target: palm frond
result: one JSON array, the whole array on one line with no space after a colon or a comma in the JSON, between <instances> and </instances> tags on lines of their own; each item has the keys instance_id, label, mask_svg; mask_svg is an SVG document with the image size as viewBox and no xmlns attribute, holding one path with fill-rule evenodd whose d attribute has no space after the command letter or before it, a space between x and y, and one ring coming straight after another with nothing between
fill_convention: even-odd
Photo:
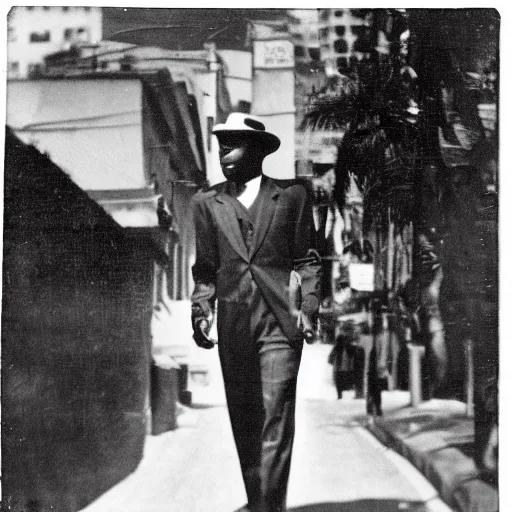
<instances>
[{"instance_id":1,"label":"palm frond","mask_svg":"<svg viewBox=\"0 0 512 512\"><path fill-rule=\"evenodd\" d=\"M342 208L352 175L363 196L365 225L387 222L388 211L394 221L400 224L408 222L412 217L414 209L413 179L414 171L414 159L411 155L414 145L416 125L418 114L414 89L407 78L411 76L410 71L405 73L395 58L391 57L373 62L368 61L361 64L351 78L350 87L346 86L340 95L319 95L307 110L301 126L311 130L344 130L345 134L338 147L338 154L335 166L336 178L335 196L337 204Z\"/></svg>"}]
</instances>

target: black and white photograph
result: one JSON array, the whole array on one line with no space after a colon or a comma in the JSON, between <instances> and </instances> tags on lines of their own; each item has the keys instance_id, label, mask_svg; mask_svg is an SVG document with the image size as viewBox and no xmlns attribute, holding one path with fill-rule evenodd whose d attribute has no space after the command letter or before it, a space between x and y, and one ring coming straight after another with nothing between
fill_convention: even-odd
<instances>
[{"instance_id":1,"label":"black and white photograph","mask_svg":"<svg viewBox=\"0 0 512 512\"><path fill-rule=\"evenodd\" d=\"M500 198L501 189L500 104L508 90L502 74L502 13L498 6L364 7L353 5L213 6L18 5L5 7L4 91L5 125L2 206L1 390L1 512L503 512L508 511L499 446L503 387L502 327L507 315L502 296Z\"/></svg>"}]
</instances>

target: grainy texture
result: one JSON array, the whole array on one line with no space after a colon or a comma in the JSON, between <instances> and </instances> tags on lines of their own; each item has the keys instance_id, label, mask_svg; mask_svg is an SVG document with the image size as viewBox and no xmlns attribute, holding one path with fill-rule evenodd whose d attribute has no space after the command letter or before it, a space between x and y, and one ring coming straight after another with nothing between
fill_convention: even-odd
<instances>
[{"instance_id":1,"label":"grainy texture","mask_svg":"<svg viewBox=\"0 0 512 512\"><path fill-rule=\"evenodd\" d=\"M8 131L6 137L2 335L2 440L3 506L5 510L70 512L78 510L135 469L141 458L146 430L145 400L149 384L149 326L153 261L147 249L126 236L121 228L56 166L32 147L25 146Z\"/></svg>"}]
</instances>

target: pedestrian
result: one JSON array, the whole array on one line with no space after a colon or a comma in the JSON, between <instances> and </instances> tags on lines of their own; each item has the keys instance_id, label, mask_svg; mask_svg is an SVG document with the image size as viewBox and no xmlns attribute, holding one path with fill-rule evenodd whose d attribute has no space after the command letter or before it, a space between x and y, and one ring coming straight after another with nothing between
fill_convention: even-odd
<instances>
[{"instance_id":1,"label":"pedestrian","mask_svg":"<svg viewBox=\"0 0 512 512\"><path fill-rule=\"evenodd\" d=\"M388 323L388 313L384 311L384 306L379 299L372 300L372 320L373 322L371 330L373 339L373 344L370 353L368 371L368 382L367 413L373 415L382 416L382 392L388 389L388 381L390 376L391 356Z\"/></svg>"},{"instance_id":2,"label":"pedestrian","mask_svg":"<svg viewBox=\"0 0 512 512\"><path fill-rule=\"evenodd\" d=\"M195 342L202 348L212 348L215 344L208 336L216 301L218 346L230 420L249 504L240 510L255 512L284 512L294 433L294 424L297 378L304 339L311 339L313 322L318 309L321 274L321 265L314 247L314 228L311 199L307 187L299 180L278 180L262 174L262 163L265 157L280 148L280 138L266 130L264 125L255 116L233 112L225 122L212 128L219 142L220 162L226 181L197 194L192 202L196 235L196 260L192 270L195 283L192 299L192 320ZM289 303L289 286L292 273L300 278L301 307L298 322Z\"/></svg>"},{"instance_id":3,"label":"pedestrian","mask_svg":"<svg viewBox=\"0 0 512 512\"><path fill-rule=\"evenodd\" d=\"M356 337L355 336L355 328L353 320L347 320L342 323L340 332L336 338L335 343L329 355L328 362L333 366L333 379L336 389L338 399L341 399L344 391L352 389L354 385L354 362Z\"/></svg>"}]
</instances>

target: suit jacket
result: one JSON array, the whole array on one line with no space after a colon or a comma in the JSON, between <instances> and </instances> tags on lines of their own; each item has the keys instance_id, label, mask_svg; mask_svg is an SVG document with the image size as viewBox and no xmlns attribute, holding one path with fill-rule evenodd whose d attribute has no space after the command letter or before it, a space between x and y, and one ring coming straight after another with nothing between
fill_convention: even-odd
<instances>
[{"instance_id":1,"label":"suit jacket","mask_svg":"<svg viewBox=\"0 0 512 512\"><path fill-rule=\"evenodd\" d=\"M250 339L250 316L254 314L246 300L248 286L254 281L279 323L283 332L290 341L302 340L303 334L297 326L297 318L291 314L289 299L290 272L295 269L301 275L301 292L303 297L309 294L318 296L320 287L321 265L318 257L309 258L314 252L314 227L310 194L304 183L296 180L276 180L263 175L255 214L253 240L248 250L242 235L232 199L225 192L228 184L225 182L195 196L192 203L196 236L196 262L192 269L195 285L191 299L193 304L193 314L208 316L216 299L218 305L217 326L220 343L241 337Z\"/></svg>"}]
</instances>

